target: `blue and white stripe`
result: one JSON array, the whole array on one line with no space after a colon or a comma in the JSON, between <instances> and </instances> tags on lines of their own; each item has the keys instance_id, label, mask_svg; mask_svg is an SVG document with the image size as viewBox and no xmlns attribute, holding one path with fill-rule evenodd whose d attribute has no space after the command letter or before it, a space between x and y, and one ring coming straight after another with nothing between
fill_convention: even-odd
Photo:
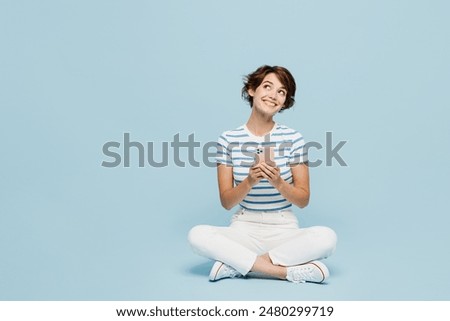
<instances>
[{"instance_id":1,"label":"blue and white stripe","mask_svg":"<svg viewBox=\"0 0 450 321\"><path fill-rule=\"evenodd\" d=\"M249 170L255 161L254 156L257 148L271 146L274 150L274 160L276 164L280 169L280 174L283 179L293 185L293 181L290 166L295 164L306 163L307 157L304 140L301 134L297 131L285 126L276 124L274 129L264 137L255 136L249 132L245 125L243 125L234 130L226 131L219 137L217 144L217 154L216 159L217 163L228 165L233 167L233 174L235 185L239 184L248 176ZM286 209L292 206L269 182L267 179L262 179L258 184L254 186L240 204L241 208L257 211L276 211Z\"/></svg>"}]
</instances>

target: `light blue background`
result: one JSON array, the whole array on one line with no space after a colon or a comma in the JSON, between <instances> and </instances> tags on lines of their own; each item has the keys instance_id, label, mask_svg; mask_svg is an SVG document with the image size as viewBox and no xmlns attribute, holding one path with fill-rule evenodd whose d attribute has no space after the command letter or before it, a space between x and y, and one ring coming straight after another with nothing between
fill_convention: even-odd
<instances>
[{"instance_id":1,"label":"light blue background","mask_svg":"<svg viewBox=\"0 0 450 321\"><path fill-rule=\"evenodd\" d=\"M449 5L447 1L330 1L12 1L0 0L0 133L2 138L0 166L0 300L450 300L449 224L450 136L449 124L450 43ZM103 168L102 144L109 141L123 142L123 133L129 132L132 140L144 143L170 141L177 132L184 141L191 132L201 144L216 140L221 132L245 123L251 110L240 98L242 76L265 64L286 66L296 77L298 88L296 107L279 115L276 121L300 130L307 140L325 143L325 132L332 131L334 143L348 141L340 153L349 166L321 166L311 170L312 199L306 210L295 210L303 226L327 225L335 229L339 237L338 251L327 261L332 274L327 285L303 284L269 280L224 280L213 284L206 277L212 263L192 253L186 241L187 231L196 224L226 225L231 214L219 206L215 168L175 167L172 160L167 168L137 167L137 153L132 168ZM314 158L325 158L324 150L311 153ZM196 150L196 160L201 160L201 149Z\"/></svg>"}]
</instances>

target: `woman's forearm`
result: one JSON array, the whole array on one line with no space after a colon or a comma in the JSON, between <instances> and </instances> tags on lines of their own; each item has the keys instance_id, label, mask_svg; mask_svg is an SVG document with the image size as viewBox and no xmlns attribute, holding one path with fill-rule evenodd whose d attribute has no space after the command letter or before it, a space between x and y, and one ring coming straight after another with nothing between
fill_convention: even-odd
<instances>
[{"instance_id":1,"label":"woman's forearm","mask_svg":"<svg viewBox=\"0 0 450 321\"><path fill-rule=\"evenodd\" d=\"M290 202L296 205L301 208L303 208L307 206L309 202L310 195L309 191L303 188L296 187L283 180L282 179L277 187L276 185L276 187L283 197L287 199Z\"/></svg>"},{"instance_id":2,"label":"woman's forearm","mask_svg":"<svg viewBox=\"0 0 450 321\"><path fill-rule=\"evenodd\" d=\"M244 199L247 194L248 194L252 187L248 179L249 178L245 178L240 184L222 192L220 195L220 198L222 206L228 210L232 208Z\"/></svg>"}]
</instances>

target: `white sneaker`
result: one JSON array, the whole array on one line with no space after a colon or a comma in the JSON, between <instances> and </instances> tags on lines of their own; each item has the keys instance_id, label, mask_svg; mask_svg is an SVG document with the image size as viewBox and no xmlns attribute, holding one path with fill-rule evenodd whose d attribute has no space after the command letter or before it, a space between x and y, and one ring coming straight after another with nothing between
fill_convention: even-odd
<instances>
[{"instance_id":1,"label":"white sneaker","mask_svg":"<svg viewBox=\"0 0 450 321\"><path fill-rule=\"evenodd\" d=\"M217 261L216 261L212 268L210 272L209 279L211 281L216 281L224 278L228 278L243 277L243 275L233 268L221 262Z\"/></svg>"},{"instance_id":2,"label":"white sneaker","mask_svg":"<svg viewBox=\"0 0 450 321\"><path fill-rule=\"evenodd\" d=\"M303 283L308 282L321 283L329 277L329 271L327 267L323 263L319 261L312 261L303 265L292 266L287 268L287 275L286 279L291 282L296 283Z\"/></svg>"}]
</instances>

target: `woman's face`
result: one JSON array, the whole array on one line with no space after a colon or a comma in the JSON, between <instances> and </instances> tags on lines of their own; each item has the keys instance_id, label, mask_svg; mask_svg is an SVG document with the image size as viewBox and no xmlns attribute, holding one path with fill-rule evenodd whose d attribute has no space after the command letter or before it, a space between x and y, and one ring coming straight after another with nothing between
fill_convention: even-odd
<instances>
[{"instance_id":1,"label":"woman's face","mask_svg":"<svg viewBox=\"0 0 450 321\"><path fill-rule=\"evenodd\" d=\"M283 106L286 100L287 90L279 80L277 76L273 73L268 73L265 77L260 85L254 90L250 89L248 93L253 99L253 104L252 108L256 109L257 111L267 115L272 116L279 112L279 111Z\"/></svg>"}]
</instances>

